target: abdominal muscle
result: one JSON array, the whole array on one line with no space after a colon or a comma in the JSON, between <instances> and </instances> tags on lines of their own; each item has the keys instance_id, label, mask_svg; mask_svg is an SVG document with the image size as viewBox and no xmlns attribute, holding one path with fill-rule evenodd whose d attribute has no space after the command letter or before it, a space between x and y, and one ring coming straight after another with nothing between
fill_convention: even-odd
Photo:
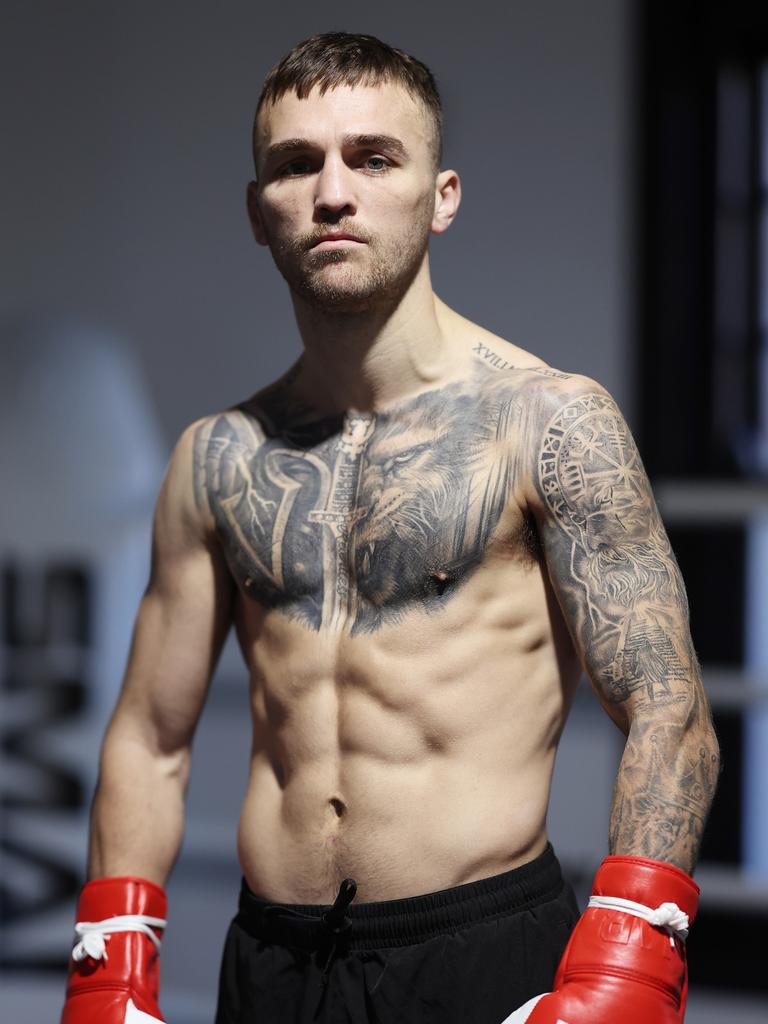
<instances>
[{"instance_id":1,"label":"abdominal muscle","mask_svg":"<svg viewBox=\"0 0 768 1024\"><path fill-rule=\"evenodd\" d=\"M546 814L556 747L580 672L562 621L552 620L551 607L539 578L529 572L528 586L514 590L479 575L436 616L414 611L398 624L366 636L318 635L275 611L261 615L247 609L239 625L241 643L252 673L253 753L238 834L238 851L245 879L252 891L265 898L292 903L332 903L346 876L358 882L357 902L403 898L444 889L510 870L536 857L546 847Z\"/></svg>"}]
</instances>

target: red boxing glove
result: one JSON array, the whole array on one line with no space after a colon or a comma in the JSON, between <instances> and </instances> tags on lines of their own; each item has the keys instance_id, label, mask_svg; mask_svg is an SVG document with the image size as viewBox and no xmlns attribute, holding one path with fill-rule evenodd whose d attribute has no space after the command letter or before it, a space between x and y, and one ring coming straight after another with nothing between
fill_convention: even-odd
<instances>
[{"instance_id":1,"label":"red boxing glove","mask_svg":"<svg viewBox=\"0 0 768 1024\"><path fill-rule=\"evenodd\" d=\"M561 960L553 993L537 996L509 1016L502 1024L631 1024L679 1024L683 1021L687 995L685 940L698 908L699 888L685 872L669 864L637 857L611 856L604 860L596 875L589 906L576 925Z\"/></svg>"},{"instance_id":2,"label":"red boxing glove","mask_svg":"<svg viewBox=\"0 0 768 1024\"><path fill-rule=\"evenodd\" d=\"M160 938L166 923L167 902L165 892L151 881L133 877L98 878L83 887L78 904L76 931L80 939L71 952L66 1000L60 1024L143 1024L164 1020L158 1007Z\"/></svg>"}]
</instances>

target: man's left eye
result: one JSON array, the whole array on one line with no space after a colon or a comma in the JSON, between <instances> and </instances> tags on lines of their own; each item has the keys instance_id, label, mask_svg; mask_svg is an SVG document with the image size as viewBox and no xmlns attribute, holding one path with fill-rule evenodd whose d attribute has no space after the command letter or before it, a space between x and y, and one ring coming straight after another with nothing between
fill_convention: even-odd
<instances>
[{"instance_id":1,"label":"man's left eye","mask_svg":"<svg viewBox=\"0 0 768 1024\"><path fill-rule=\"evenodd\" d=\"M365 159L365 164L369 169L377 171L386 170L389 165L388 161L384 158L380 156L372 156ZM377 166L369 166L372 164L377 164Z\"/></svg>"}]
</instances>

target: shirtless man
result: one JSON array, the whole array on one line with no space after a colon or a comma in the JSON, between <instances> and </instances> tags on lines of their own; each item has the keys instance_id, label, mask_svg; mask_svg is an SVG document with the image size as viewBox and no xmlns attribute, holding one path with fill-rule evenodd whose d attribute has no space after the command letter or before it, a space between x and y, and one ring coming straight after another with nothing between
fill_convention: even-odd
<instances>
[{"instance_id":1,"label":"shirtless man","mask_svg":"<svg viewBox=\"0 0 768 1024\"><path fill-rule=\"evenodd\" d=\"M157 951L166 915L163 886L180 846L192 739L222 643L233 622L250 676L253 746L238 843L244 878L239 912L229 931L222 965L217 1024L328 1021L572 1024L664 1024L683 1020L685 997L684 939L697 907L692 871L717 776L718 750L689 632L685 590L638 453L621 413L600 383L561 371L452 312L431 290L427 240L449 228L460 203L459 176L441 167L441 108L432 77L424 65L370 37L333 33L306 40L269 73L253 130L257 179L248 187L248 209L256 241L268 247L289 288L305 352L280 380L235 407L192 424L178 442L158 499L149 585L140 608L123 690L105 738L92 818L89 878L81 896L64 1024L158 1020ZM582 669L626 742L616 784L607 857L597 872L593 901L581 917L546 836L546 814L556 749Z\"/></svg>"}]
</instances>

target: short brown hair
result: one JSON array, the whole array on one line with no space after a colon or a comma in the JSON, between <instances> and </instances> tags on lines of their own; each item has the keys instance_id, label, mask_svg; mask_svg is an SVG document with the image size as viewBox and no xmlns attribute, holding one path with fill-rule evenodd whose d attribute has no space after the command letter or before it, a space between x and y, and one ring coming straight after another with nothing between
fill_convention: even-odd
<instances>
[{"instance_id":1,"label":"short brown hair","mask_svg":"<svg viewBox=\"0 0 768 1024\"><path fill-rule=\"evenodd\" d=\"M258 102L253 127L253 153L255 162L258 115L265 103L275 103L286 93L293 91L303 100L316 85L322 94L337 86L377 85L385 82L402 85L413 97L421 101L433 123L433 156L435 168L439 169L442 159L443 133L441 100L433 74L425 64L404 52L388 45L373 36L343 32L327 32L310 37L297 45L272 68L264 82Z\"/></svg>"}]
</instances>

